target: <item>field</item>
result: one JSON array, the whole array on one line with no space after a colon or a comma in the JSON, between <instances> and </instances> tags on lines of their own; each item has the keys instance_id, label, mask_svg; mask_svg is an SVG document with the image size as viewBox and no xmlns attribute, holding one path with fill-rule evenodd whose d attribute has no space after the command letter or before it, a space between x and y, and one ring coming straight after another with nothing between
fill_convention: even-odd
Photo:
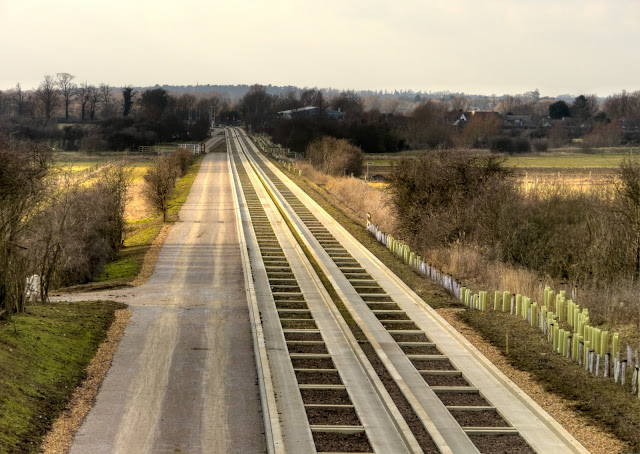
<instances>
[{"instance_id":1,"label":"field","mask_svg":"<svg viewBox=\"0 0 640 454\"><path fill-rule=\"evenodd\" d=\"M601 149L588 152L578 148L555 149L544 153L531 153L520 156L507 156L505 164L515 170L522 189L526 192L535 191L547 192L552 191L559 191L582 192L594 191L604 195L608 194L615 177L615 171L624 158L640 159L640 147L628 148L618 147ZM387 155L365 154L363 160L363 177L366 173L367 163L369 164L369 184L378 189L383 189L387 186L385 182L386 178L392 170L394 164L405 157L419 155L420 151L413 151L400 153L396 155ZM471 154L486 155L486 151L471 150Z\"/></svg>"},{"instance_id":2,"label":"field","mask_svg":"<svg viewBox=\"0 0 640 454\"><path fill-rule=\"evenodd\" d=\"M127 204L127 220L132 222L141 220L148 216L148 209L141 195L141 189L144 175L153 162L155 155L137 154L117 152L87 154L79 152L57 152L54 157L54 165L65 175L73 179L91 179L93 173L99 171L102 167L114 162L124 161L132 167L132 183L130 189L130 199Z\"/></svg>"},{"instance_id":3,"label":"field","mask_svg":"<svg viewBox=\"0 0 640 454\"><path fill-rule=\"evenodd\" d=\"M95 282L111 285L119 285L132 281L140 272L147 252L163 227L162 216L149 207L143 195L144 174L153 163L156 154L124 153L115 152L90 154L75 152L60 152L54 156L54 165L70 178L86 180L86 184L91 184L91 180L103 166L123 160L132 167L132 180L129 188L125 214L127 225L123 248L112 262L107 263L101 273L95 277ZM199 168L200 159L197 159L187 174L179 180L169 203L169 219L175 219L180 208L184 202Z\"/></svg>"}]
</instances>

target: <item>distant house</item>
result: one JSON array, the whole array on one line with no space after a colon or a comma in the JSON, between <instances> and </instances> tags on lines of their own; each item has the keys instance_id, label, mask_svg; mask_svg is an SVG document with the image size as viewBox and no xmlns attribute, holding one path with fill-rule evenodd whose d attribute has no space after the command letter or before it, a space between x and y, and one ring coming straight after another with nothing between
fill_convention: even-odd
<instances>
[{"instance_id":1,"label":"distant house","mask_svg":"<svg viewBox=\"0 0 640 454\"><path fill-rule=\"evenodd\" d=\"M470 121L475 118L484 121L488 121L492 119L496 119L502 122L502 117L499 113L491 111L453 111L445 113L445 121L448 125L453 126L463 126L466 122Z\"/></svg>"},{"instance_id":2,"label":"distant house","mask_svg":"<svg viewBox=\"0 0 640 454\"><path fill-rule=\"evenodd\" d=\"M509 114L505 115L504 124L507 127L516 127L529 128L534 127L531 115L514 115Z\"/></svg>"},{"instance_id":3,"label":"distant house","mask_svg":"<svg viewBox=\"0 0 640 454\"><path fill-rule=\"evenodd\" d=\"M328 109L321 109L318 107L310 106L300 108L282 111L278 112L278 118L286 119L301 118L308 118L313 117L319 115L324 115L330 118L334 119L338 121L345 121L345 113L338 110L339 111Z\"/></svg>"}]
</instances>

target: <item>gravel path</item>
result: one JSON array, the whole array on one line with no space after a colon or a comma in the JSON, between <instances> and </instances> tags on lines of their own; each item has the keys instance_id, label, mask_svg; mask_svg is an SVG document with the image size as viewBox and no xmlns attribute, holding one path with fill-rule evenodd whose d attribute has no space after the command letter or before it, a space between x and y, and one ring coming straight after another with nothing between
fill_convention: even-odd
<instances>
[{"instance_id":1,"label":"gravel path","mask_svg":"<svg viewBox=\"0 0 640 454\"><path fill-rule=\"evenodd\" d=\"M93 407L74 437L70 453L264 453L264 436L248 313L226 154L215 153L206 156L186 202L180 211L180 220L169 230L165 229L149 254L149 261L137 283L146 282L138 287L82 294L71 294L61 299L74 301L108 299L129 303L132 316ZM156 253L157 259L154 270L151 264Z\"/></svg>"}]
</instances>

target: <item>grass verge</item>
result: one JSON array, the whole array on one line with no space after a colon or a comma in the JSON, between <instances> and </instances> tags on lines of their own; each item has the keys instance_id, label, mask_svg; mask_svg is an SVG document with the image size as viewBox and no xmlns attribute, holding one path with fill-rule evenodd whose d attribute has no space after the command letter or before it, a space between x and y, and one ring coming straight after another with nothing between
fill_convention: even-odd
<instances>
[{"instance_id":1,"label":"grass verge","mask_svg":"<svg viewBox=\"0 0 640 454\"><path fill-rule=\"evenodd\" d=\"M127 231L124 246L119 252L116 258L104 266L103 270L93 281L100 283L109 283L115 285L128 283L137 277L143 265L145 256L156 237L160 232L163 226L162 215L156 215L145 219L129 222L127 226ZM204 155L199 155L187 172L177 183L169 202L169 223L177 221L179 211L186 200L192 185L197 175Z\"/></svg>"},{"instance_id":2,"label":"grass verge","mask_svg":"<svg viewBox=\"0 0 640 454\"><path fill-rule=\"evenodd\" d=\"M113 302L90 302L86 303L56 303L45 305L29 306L27 312L13 316L11 320L0 323L0 453L25 453L38 452L42 438L54 420L64 409L75 388L85 376L87 367L104 338L114 318L115 311L126 306Z\"/></svg>"},{"instance_id":3,"label":"grass verge","mask_svg":"<svg viewBox=\"0 0 640 454\"><path fill-rule=\"evenodd\" d=\"M609 380L595 377L587 372L580 366L552 352L552 347L539 333L536 329L528 329L523 320L506 313L491 311L487 313L467 310L456 314L460 319L478 332L501 352L514 367L527 372L549 392L559 395L573 402L576 411L587 415L599 425L630 445L634 452L640 452L640 401L629 393L629 389L625 389ZM507 354L507 333L509 333L508 348Z\"/></svg>"}]
</instances>

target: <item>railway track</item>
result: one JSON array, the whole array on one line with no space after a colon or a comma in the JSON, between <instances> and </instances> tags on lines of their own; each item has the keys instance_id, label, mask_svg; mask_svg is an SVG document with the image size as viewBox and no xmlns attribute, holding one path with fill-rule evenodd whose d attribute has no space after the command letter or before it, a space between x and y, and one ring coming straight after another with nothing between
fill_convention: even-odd
<instances>
[{"instance_id":1,"label":"railway track","mask_svg":"<svg viewBox=\"0 0 640 454\"><path fill-rule=\"evenodd\" d=\"M444 452L466 453L483 452L586 452L583 447L491 364L303 192L262 155L242 130L230 129L227 136L230 162L235 187L241 239L247 248L245 272L254 313L257 359L261 372L265 424L272 452Z\"/></svg>"}]
</instances>

